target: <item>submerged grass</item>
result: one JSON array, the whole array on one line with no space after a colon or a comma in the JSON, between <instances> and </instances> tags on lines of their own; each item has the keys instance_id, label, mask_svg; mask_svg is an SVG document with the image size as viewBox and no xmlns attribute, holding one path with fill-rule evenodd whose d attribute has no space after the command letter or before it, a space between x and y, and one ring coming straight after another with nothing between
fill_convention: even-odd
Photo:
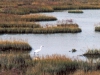
<instances>
[{"instance_id":1,"label":"submerged grass","mask_svg":"<svg viewBox=\"0 0 100 75\"><path fill-rule=\"evenodd\" d=\"M68 13L83 13L83 11L81 10L68 10Z\"/></svg>"}]
</instances>

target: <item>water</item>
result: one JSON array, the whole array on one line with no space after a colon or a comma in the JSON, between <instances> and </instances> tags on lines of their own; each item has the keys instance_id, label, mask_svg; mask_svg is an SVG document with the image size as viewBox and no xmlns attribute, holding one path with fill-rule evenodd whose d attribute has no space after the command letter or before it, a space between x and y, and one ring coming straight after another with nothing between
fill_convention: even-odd
<instances>
[{"instance_id":1,"label":"water","mask_svg":"<svg viewBox=\"0 0 100 75\"><path fill-rule=\"evenodd\" d=\"M95 32L94 30L95 28L95 24L100 22L99 19L100 21L100 10L83 10L84 13L82 14L76 14L68 13L68 11L66 10L62 11L49 13L43 13L41 14L51 15L55 16L59 20L73 19L75 23L77 23L82 30L82 32L80 33L71 34L73 33L67 33L51 34L6 34L0 35L0 39L9 39L13 38L27 40L30 45L31 45L33 49L37 49L42 45L45 47L41 49L43 50L38 53L41 55L46 55L50 54L48 55L57 54L62 54L67 56L71 58L76 58L84 60L87 60L85 59L87 58L78 56L81 55L87 51L89 49L100 49L100 39L99 41L100 34L99 32ZM44 21L39 23L42 25L44 25L48 23L49 24L55 24L58 22L56 21ZM70 50L75 49L78 51L74 53L68 51L72 51Z\"/></svg>"}]
</instances>

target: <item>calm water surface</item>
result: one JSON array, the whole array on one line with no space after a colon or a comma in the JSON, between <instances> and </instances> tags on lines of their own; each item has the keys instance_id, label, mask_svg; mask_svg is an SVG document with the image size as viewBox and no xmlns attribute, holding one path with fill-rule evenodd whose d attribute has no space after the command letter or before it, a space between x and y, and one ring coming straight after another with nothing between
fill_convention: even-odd
<instances>
[{"instance_id":1,"label":"calm water surface","mask_svg":"<svg viewBox=\"0 0 100 75\"><path fill-rule=\"evenodd\" d=\"M14 35L10 34L10 35L8 34L0 35L0 39L13 39L11 38L20 39L27 40L29 43L33 48L33 49L37 49L42 45L44 46L42 50L39 54L41 55L45 55L50 54L48 55L55 54L63 54L71 58L77 58L85 60L85 57L79 57L79 55L83 54L85 52L89 49L90 49L94 48L93 49L97 48L95 49L100 49L100 34L99 32L95 32L94 30L95 28L95 24L100 22L100 10L83 10L84 13L82 14L72 14L67 12L69 11L65 10L63 11L48 13L41 13L44 14L56 16L58 20L74 19L72 20L76 23L77 23L82 30L82 32L80 33L74 33L76 34L68 33L64 33L60 34L62 33L56 34L18 34ZM49 24L55 24L58 22L56 21L51 21L47 22L47 21L45 22L40 22L41 25L44 25L48 23ZM74 53L70 52L68 52L74 48L77 49L77 52Z\"/></svg>"}]
</instances>

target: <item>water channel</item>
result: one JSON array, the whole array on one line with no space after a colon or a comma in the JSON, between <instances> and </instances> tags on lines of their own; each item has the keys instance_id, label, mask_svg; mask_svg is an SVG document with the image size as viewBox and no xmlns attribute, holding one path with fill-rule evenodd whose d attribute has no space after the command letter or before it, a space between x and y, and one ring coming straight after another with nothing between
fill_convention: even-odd
<instances>
[{"instance_id":1,"label":"water channel","mask_svg":"<svg viewBox=\"0 0 100 75\"><path fill-rule=\"evenodd\" d=\"M33 49L36 49L40 47L40 45L43 45L44 46L42 50L39 54L42 55L47 55L58 54L65 55L71 58L78 58L84 60L87 58L83 57L78 56L82 54L85 52L89 49L100 49L100 34L99 32L95 32L95 24L99 23L100 21L100 10L83 10L84 13L80 14L76 14L68 13L68 10L63 10L65 11L60 11L48 13L38 13L41 14L51 15L57 17L57 21L45 21L39 23L42 25L44 25L48 23L49 24L56 24L59 19L60 20L73 19L74 22L77 23L82 30L82 32L80 33L65 33L49 34L4 34L0 35L0 39L9 39L9 40L13 38L18 39L20 39L27 40L30 45L31 45ZM70 50L75 49L78 51L74 53L68 51L72 51Z\"/></svg>"}]
</instances>

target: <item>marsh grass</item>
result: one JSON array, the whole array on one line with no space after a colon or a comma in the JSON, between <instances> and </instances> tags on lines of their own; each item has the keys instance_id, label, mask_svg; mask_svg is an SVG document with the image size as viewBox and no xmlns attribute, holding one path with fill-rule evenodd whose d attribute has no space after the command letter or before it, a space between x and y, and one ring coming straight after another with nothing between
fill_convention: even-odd
<instances>
[{"instance_id":1,"label":"marsh grass","mask_svg":"<svg viewBox=\"0 0 100 75\"><path fill-rule=\"evenodd\" d=\"M1 52L5 52L8 51L8 52L13 50L16 51L30 51L32 49L30 45L25 41L21 40L19 41L15 40L11 41L7 40L0 40L0 50Z\"/></svg>"},{"instance_id":2,"label":"marsh grass","mask_svg":"<svg viewBox=\"0 0 100 75\"><path fill-rule=\"evenodd\" d=\"M24 21L30 21L28 22L37 21L50 21L57 20L57 18L52 16L42 15L37 14L33 15L24 15L20 18Z\"/></svg>"}]
</instances>

